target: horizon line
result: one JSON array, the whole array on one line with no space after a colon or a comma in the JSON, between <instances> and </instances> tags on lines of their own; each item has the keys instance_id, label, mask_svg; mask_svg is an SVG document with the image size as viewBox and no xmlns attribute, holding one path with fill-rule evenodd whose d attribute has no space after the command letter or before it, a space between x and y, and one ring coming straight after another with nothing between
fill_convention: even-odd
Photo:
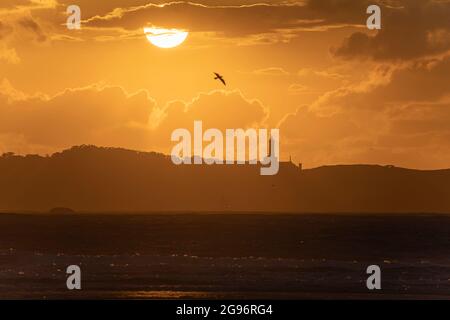
<instances>
[{"instance_id":1,"label":"horizon line","mask_svg":"<svg viewBox=\"0 0 450 320\"><path fill-rule=\"evenodd\" d=\"M171 155L156 151L147 151L139 150L123 147L105 146L90 144L79 144L64 148L60 151L56 151L50 154L46 154L32 153L24 154L13 152L2 152L0 155L0 159L7 157L18 157L23 158L35 156L43 158L50 158L68 151L79 149L90 149L117 150L131 152L138 154L142 153L147 154L156 154L170 159ZM356 167L364 166L381 167L391 169L401 169L406 170L427 172L446 171L450 170L450 167L435 169L423 169L404 167L390 164L370 163L348 163L326 164L314 167L304 167L302 162L295 163L289 160L287 161L280 160L279 163L289 163L302 170L311 170L330 167L348 167L352 166ZM193 160L196 156L189 157ZM208 158L200 157L204 160ZM246 160L245 166L249 160ZM208 165L204 163L200 165ZM241 166L244 164L238 164ZM213 166L212 164L207 166Z\"/></svg>"}]
</instances>

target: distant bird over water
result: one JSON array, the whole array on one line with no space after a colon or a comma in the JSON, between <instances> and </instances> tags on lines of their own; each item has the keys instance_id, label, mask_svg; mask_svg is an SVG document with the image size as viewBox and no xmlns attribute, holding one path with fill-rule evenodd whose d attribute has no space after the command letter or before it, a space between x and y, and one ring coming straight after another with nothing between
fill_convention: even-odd
<instances>
[{"instance_id":1,"label":"distant bird over water","mask_svg":"<svg viewBox=\"0 0 450 320\"><path fill-rule=\"evenodd\" d=\"M224 85L226 86L226 83L222 75L219 74L215 72L214 73L216 77L215 76L214 80L220 80L223 84Z\"/></svg>"}]
</instances>

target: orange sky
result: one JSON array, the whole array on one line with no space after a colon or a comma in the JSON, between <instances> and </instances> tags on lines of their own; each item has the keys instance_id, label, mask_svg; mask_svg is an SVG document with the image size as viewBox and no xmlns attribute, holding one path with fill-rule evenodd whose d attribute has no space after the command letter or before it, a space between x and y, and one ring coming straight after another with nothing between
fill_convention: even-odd
<instances>
[{"instance_id":1,"label":"orange sky","mask_svg":"<svg viewBox=\"0 0 450 320\"><path fill-rule=\"evenodd\" d=\"M427 169L450 167L450 1L392 0L379 1L345 0L288 1L200 0L191 3L139 0L78 1L60 0L0 0L0 152L35 153L47 154L78 144L91 144L170 152L170 133L175 128L192 126L193 120L203 120L205 127L229 128L254 127L279 127L281 132L281 154L285 159L291 156L306 167L343 163L375 163ZM186 42L174 49L160 49L150 44L143 33L144 26L187 29L190 33ZM382 7L382 29L369 31L365 26L367 6L376 2ZM69 30L65 27L67 6L75 3L80 6L83 22L81 30ZM213 71L223 74L229 84L226 88L213 79Z\"/></svg>"}]
</instances>

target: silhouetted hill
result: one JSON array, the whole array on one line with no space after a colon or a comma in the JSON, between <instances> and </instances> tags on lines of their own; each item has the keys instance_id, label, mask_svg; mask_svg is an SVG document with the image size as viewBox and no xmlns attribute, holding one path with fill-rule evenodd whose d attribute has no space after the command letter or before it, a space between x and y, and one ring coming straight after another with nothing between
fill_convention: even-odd
<instances>
[{"instance_id":1,"label":"silhouetted hill","mask_svg":"<svg viewBox=\"0 0 450 320\"><path fill-rule=\"evenodd\" d=\"M169 157L163 154L140 152L114 148L102 148L91 146L79 146L45 157L35 155L21 156L6 154L0 157L0 211L48 211L53 208L67 208L79 212L150 212L173 211L242 211L285 212L443 212L450 213L450 170L422 171L390 167L362 165L332 166L303 170L289 163L282 163L278 176L260 176L258 166L239 165L186 165L174 166Z\"/></svg>"}]
</instances>

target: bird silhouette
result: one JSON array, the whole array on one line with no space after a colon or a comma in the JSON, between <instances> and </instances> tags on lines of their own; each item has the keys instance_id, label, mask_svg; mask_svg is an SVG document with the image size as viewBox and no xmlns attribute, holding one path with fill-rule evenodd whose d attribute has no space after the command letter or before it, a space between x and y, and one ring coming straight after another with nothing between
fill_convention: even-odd
<instances>
[{"instance_id":1,"label":"bird silhouette","mask_svg":"<svg viewBox=\"0 0 450 320\"><path fill-rule=\"evenodd\" d=\"M215 76L214 80L220 80L223 84L224 85L226 86L226 83L222 75L219 74L215 72L214 73L216 77Z\"/></svg>"}]
</instances>

